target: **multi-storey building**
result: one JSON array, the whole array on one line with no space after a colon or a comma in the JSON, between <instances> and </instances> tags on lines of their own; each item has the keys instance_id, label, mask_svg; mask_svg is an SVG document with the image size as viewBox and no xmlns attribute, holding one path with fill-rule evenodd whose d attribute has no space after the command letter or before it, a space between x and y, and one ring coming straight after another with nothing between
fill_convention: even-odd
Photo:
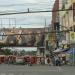
<instances>
[{"instance_id":1,"label":"multi-storey building","mask_svg":"<svg viewBox=\"0 0 75 75\"><path fill-rule=\"evenodd\" d=\"M60 20L61 30L71 30L68 32L66 32L65 36L66 37L62 39L64 40L68 43L75 43L75 39L74 40L75 37L75 32L74 34L75 30L75 0L58 0L60 1L59 4L59 10L63 10L64 11L59 11L59 15L60 19L58 20ZM72 38L72 34L74 37L74 38ZM67 11L67 9L68 9L68 10Z\"/></svg>"},{"instance_id":2,"label":"multi-storey building","mask_svg":"<svg viewBox=\"0 0 75 75\"><path fill-rule=\"evenodd\" d=\"M52 14L52 23L50 27L50 33L51 31L49 38L49 42L51 45L52 46L54 47L52 48L56 48L57 46L57 41L58 43L57 39L55 26L58 22L59 24L59 12L55 10L59 10L59 0L55 0L55 1L52 11L53 11Z\"/></svg>"}]
</instances>

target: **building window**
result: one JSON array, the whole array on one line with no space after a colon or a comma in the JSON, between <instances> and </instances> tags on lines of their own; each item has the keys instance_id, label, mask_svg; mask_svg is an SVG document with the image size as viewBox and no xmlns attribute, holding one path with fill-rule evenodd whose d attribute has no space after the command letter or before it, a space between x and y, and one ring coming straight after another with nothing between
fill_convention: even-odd
<instances>
[{"instance_id":1,"label":"building window","mask_svg":"<svg viewBox=\"0 0 75 75\"><path fill-rule=\"evenodd\" d=\"M75 21L75 16L73 16L73 21Z\"/></svg>"},{"instance_id":2,"label":"building window","mask_svg":"<svg viewBox=\"0 0 75 75\"><path fill-rule=\"evenodd\" d=\"M73 21L75 21L75 10L73 10ZM75 2L73 5L73 9L75 9Z\"/></svg>"},{"instance_id":3,"label":"building window","mask_svg":"<svg viewBox=\"0 0 75 75\"><path fill-rule=\"evenodd\" d=\"M68 0L62 0L62 4L67 4L68 2Z\"/></svg>"},{"instance_id":4,"label":"building window","mask_svg":"<svg viewBox=\"0 0 75 75\"><path fill-rule=\"evenodd\" d=\"M71 32L72 31L72 27L70 27Z\"/></svg>"},{"instance_id":5,"label":"building window","mask_svg":"<svg viewBox=\"0 0 75 75\"><path fill-rule=\"evenodd\" d=\"M65 5L68 4L68 0L62 0L62 9L65 9Z\"/></svg>"},{"instance_id":6,"label":"building window","mask_svg":"<svg viewBox=\"0 0 75 75\"><path fill-rule=\"evenodd\" d=\"M75 24L74 26L74 33L75 31Z\"/></svg>"},{"instance_id":7,"label":"building window","mask_svg":"<svg viewBox=\"0 0 75 75\"><path fill-rule=\"evenodd\" d=\"M63 9L65 9L65 5L63 3L62 8Z\"/></svg>"},{"instance_id":8,"label":"building window","mask_svg":"<svg viewBox=\"0 0 75 75\"><path fill-rule=\"evenodd\" d=\"M68 5L68 0L64 0L66 5L67 3Z\"/></svg>"}]
</instances>

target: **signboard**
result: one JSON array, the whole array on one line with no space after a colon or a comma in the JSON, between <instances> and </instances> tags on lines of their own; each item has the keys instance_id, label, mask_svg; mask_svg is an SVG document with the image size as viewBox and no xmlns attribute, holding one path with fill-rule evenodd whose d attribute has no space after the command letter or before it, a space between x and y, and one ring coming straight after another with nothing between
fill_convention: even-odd
<instances>
[{"instance_id":1,"label":"signboard","mask_svg":"<svg viewBox=\"0 0 75 75\"><path fill-rule=\"evenodd\" d=\"M70 43L75 43L75 32L71 31L70 34Z\"/></svg>"},{"instance_id":2,"label":"signboard","mask_svg":"<svg viewBox=\"0 0 75 75\"><path fill-rule=\"evenodd\" d=\"M40 33L40 35L36 33L35 34L31 33L33 34L20 34L6 35L1 35L7 37L1 41L0 40L0 45L1 47L12 46L17 46L30 47L38 47L36 46L40 47L44 46L45 35Z\"/></svg>"}]
</instances>

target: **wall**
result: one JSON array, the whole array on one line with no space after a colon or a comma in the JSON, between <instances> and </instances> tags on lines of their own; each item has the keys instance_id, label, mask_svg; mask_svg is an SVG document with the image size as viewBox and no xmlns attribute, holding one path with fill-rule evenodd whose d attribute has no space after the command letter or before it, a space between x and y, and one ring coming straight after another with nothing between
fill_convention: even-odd
<instances>
[{"instance_id":1,"label":"wall","mask_svg":"<svg viewBox=\"0 0 75 75\"><path fill-rule=\"evenodd\" d=\"M60 18L60 23L63 27L62 26L61 30L67 30L68 29L73 30L74 28L75 22L74 18L75 14L75 10L70 10L68 11L61 11L59 12ZM66 2L65 7L63 10L67 9L71 9L74 8L75 9L75 0L67 0L67 4ZM66 39L68 43L69 41L70 37L69 39L69 33L66 33ZM62 9L62 4L63 3L59 4L59 8ZM59 0L61 1L63 0Z\"/></svg>"},{"instance_id":2,"label":"wall","mask_svg":"<svg viewBox=\"0 0 75 75\"><path fill-rule=\"evenodd\" d=\"M59 9L59 0L56 0L53 7L53 11L55 11L55 12L52 12L52 24L54 24L54 21L55 23L58 15L58 11L57 12L54 10L60 10Z\"/></svg>"},{"instance_id":3,"label":"wall","mask_svg":"<svg viewBox=\"0 0 75 75\"><path fill-rule=\"evenodd\" d=\"M55 31L54 27L54 23L59 21L58 15L58 11L56 10L59 10L59 0L55 0L55 1L52 11L53 11L52 14L52 23L50 32L51 32L53 33L50 33L49 40L49 41L54 48L56 47L57 41L56 33L53 31Z\"/></svg>"}]
</instances>

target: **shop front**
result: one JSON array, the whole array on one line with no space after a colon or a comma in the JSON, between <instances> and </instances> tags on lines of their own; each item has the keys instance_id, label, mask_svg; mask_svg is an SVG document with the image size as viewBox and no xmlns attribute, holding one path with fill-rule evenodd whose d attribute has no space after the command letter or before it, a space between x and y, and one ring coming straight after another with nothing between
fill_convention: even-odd
<instances>
[{"instance_id":1,"label":"shop front","mask_svg":"<svg viewBox=\"0 0 75 75\"><path fill-rule=\"evenodd\" d=\"M66 52L69 56L68 55L69 60L68 60L70 65L75 65L75 48L71 48L70 50Z\"/></svg>"}]
</instances>

